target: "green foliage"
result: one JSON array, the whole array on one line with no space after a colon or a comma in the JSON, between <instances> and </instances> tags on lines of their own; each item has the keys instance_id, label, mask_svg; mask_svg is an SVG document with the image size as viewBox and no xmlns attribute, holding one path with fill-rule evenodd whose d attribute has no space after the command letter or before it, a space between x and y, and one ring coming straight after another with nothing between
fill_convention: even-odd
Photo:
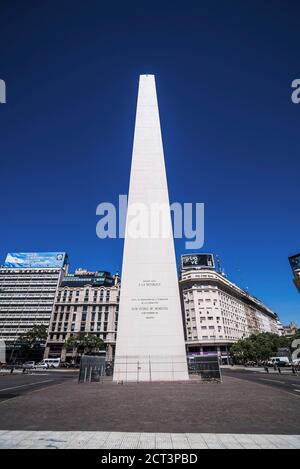
<instances>
[{"instance_id":1,"label":"green foliage","mask_svg":"<svg viewBox=\"0 0 300 469\"><path fill-rule=\"evenodd\" d=\"M87 334L83 332L79 332L71 336L70 336L64 344L64 348L68 349L72 349L75 353L85 353L92 352L93 350L104 349L104 344L103 340L96 336L92 334Z\"/></svg>"},{"instance_id":2,"label":"green foliage","mask_svg":"<svg viewBox=\"0 0 300 469\"><path fill-rule=\"evenodd\" d=\"M298 329L297 330L295 334L292 338L292 340L296 339L300 339L300 328Z\"/></svg>"},{"instance_id":3,"label":"green foliage","mask_svg":"<svg viewBox=\"0 0 300 469\"><path fill-rule=\"evenodd\" d=\"M47 327L44 325L39 325L35 326L24 334L20 336L20 340L23 345L28 348L32 349L32 348L40 346L46 341L47 337Z\"/></svg>"},{"instance_id":4,"label":"green foliage","mask_svg":"<svg viewBox=\"0 0 300 469\"><path fill-rule=\"evenodd\" d=\"M291 339L283 336L281 337L275 334L265 332L257 335L252 335L244 339L240 340L231 346L230 351L232 356L237 359L243 361L263 361L268 359L276 354L279 348L287 348L291 349Z\"/></svg>"},{"instance_id":5,"label":"green foliage","mask_svg":"<svg viewBox=\"0 0 300 469\"><path fill-rule=\"evenodd\" d=\"M46 325L35 325L32 329L28 331L24 334L20 335L18 341L20 345L20 350L19 348L18 354L19 358L22 358L26 360L30 359L39 360L42 358L44 347L47 337L48 331ZM13 352L12 351L11 360L13 356Z\"/></svg>"}]
</instances>

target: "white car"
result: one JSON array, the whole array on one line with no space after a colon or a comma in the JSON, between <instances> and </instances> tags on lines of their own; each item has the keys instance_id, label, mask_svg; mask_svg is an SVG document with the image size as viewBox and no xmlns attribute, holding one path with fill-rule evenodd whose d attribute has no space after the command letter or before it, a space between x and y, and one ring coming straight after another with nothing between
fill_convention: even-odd
<instances>
[{"instance_id":1,"label":"white car","mask_svg":"<svg viewBox=\"0 0 300 469\"><path fill-rule=\"evenodd\" d=\"M47 363L41 362L37 364L36 367L38 368L42 368L46 369L50 367L46 364Z\"/></svg>"},{"instance_id":2,"label":"white car","mask_svg":"<svg viewBox=\"0 0 300 469\"><path fill-rule=\"evenodd\" d=\"M25 369L35 369L36 367L35 362L33 361L30 361L23 363L22 368Z\"/></svg>"},{"instance_id":3,"label":"white car","mask_svg":"<svg viewBox=\"0 0 300 469\"><path fill-rule=\"evenodd\" d=\"M59 368L60 366L60 358L56 358L52 359L48 358L50 359L43 359L37 366L37 367L46 369L51 368Z\"/></svg>"}]
</instances>

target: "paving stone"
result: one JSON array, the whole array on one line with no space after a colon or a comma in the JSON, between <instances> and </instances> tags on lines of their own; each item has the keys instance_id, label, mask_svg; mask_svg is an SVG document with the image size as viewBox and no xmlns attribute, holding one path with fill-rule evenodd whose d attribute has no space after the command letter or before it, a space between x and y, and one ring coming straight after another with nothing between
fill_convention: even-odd
<instances>
[{"instance_id":1,"label":"paving stone","mask_svg":"<svg viewBox=\"0 0 300 469\"><path fill-rule=\"evenodd\" d=\"M0 448L33 449L43 448L52 449L60 449L71 448L86 449L90 448L94 449L173 449L238 449L242 448L251 449L278 449L289 448L300 449L300 435L281 435L239 434L222 434L172 433L149 433L127 432L94 432L90 431L82 432L76 431L72 432L30 431L6 431L0 433Z\"/></svg>"}]
</instances>

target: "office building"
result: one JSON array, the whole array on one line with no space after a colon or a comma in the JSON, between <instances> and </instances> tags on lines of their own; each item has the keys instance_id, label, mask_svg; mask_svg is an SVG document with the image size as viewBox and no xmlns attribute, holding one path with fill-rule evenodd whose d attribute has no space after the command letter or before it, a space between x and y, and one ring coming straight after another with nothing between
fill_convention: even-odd
<instances>
[{"instance_id":1,"label":"office building","mask_svg":"<svg viewBox=\"0 0 300 469\"><path fill-rule=\"evenodd\" d=\"M105 271L90 272L84 269L77 269L74 274L69 274L65 275L58 289L51 319L45 353L45 358L60 358L64 361L71 362L75 360L74 351L65 349L64 345L68 338L81 332L82 333L95 335L104 341L106 350L106 360L111 361L113 357L116 339L119 304L120 284L118 274L112 277L110 273Z\"/></svg>"},{"instance_id":2,"label":"office building","mask_svg":"<svg viewBox=\"0 0 300 469\"><path fill-rule=\"evenodd\" d=\"M218 353L226 363L228 355L228 349L230 345L240 339L263 332L278 333L277 315L258 299L228 280L224 274L216 271L213 254L193 254L181 256L181 268L180 287L186 344L188 354Z\"/></svg>"},{"instance_id":3,"label":"office building","mask_svg":"<svg viewBox=\"0 0 300 469\"><path fill-rule=\"evenodd\" d=\"M20 337L37 325L42 325L49 327L50 320L56 293L59 283L67 271L68 267L68 258L66 252L40 252L34 253L21 252L17 253L8 253L4 265L0 267L0 339L4 340L6 344L7 355L6 356L9 361L18 358L18 351L20 348Z\"/></svg>"}]
</instances>

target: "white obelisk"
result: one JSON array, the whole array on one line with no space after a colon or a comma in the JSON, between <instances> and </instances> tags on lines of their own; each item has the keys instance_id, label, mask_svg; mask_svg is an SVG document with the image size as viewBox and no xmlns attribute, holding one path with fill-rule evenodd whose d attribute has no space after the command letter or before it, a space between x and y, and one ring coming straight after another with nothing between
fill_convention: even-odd
<instances>
[{"instance_id":1,"label":"white obelisk","mask_svg":"<svg viewBox=\"0 0 300 469\"><path fill-rule=\"evenodd\" d=\"M121 291L114 370L114 381L154 381L187 380L188 376L176 263L169 205L169 200L154 75L140 75L129 191L123 259ZM162 208L157 218L157 207Z\"/></svg>"}]
</instances>

